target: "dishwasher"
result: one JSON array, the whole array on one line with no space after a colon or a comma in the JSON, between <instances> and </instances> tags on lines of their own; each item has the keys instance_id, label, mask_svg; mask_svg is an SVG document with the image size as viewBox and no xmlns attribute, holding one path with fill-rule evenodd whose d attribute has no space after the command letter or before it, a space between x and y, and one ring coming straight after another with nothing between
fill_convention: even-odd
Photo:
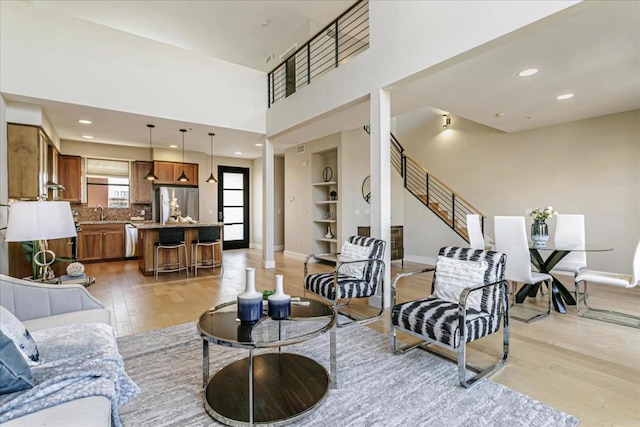
<instances>
[{"instance_id":1,"label":"dishwasher","mask_svg":"<svg viewBox=\"0 0 640 427\"><path fill-rule=\"evenodd\" d=\"M134 258L138 256L138 231L137 227L132 224L125 224L125 258Z\"/></svg>"}]
</instances>

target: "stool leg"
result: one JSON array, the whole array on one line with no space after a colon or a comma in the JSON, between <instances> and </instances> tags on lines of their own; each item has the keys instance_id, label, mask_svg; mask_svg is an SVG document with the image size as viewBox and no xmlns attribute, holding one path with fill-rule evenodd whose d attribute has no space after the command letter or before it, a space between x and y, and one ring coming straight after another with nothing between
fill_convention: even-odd
<instances>
[{"instance_id":1,"label":"stool leg","mask_svg":"<svg viewBox=\"0 0 640 427\"><path fill-rule=\"evenodd\" d=\"M154 273L155 281L159 280L158 279L158 248L157 245L154 249Z\"/></svg>"}]
</instances>

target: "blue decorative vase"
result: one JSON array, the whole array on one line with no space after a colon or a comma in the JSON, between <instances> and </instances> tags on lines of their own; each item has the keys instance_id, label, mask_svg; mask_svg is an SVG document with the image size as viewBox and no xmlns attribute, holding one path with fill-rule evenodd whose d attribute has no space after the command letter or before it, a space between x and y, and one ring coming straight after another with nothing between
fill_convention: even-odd
<instances>
[{"instance_id":1,"label":"blue decorative vase","mask_svg":"<svg viewBox=\"0 0 640 427\"><path fill-rule=\"evenodd\" d=\"M283 292L283 275L276 275L276 284L275 293L268 297L268 315L275 320L282 320L287 319L290 314L291 306L291 297Z\"/></svg>"},{"instance_id":2,"label":"blue decorative vase","mask_svg":"<svg viewBox=\"0 0 640 427\"><path fill-rule=\"evenodd\" d=\"M538 247L545 247L549 238L548 227L544 220L535 220L531 227L531 239L534 245Z\"/></svg>"},{"instance_id":3,"label":"blue decorative vase","mask_svg":"<svg viewBox=\"0 0 640 427\"><path fill-rule=\"evenodd\" d=\"M246 268L246 285L245 292L238 295L237 299L238 313L238 317L243 324L254 324L262 317L262 293L256 291L255 286L255 268Z\"/></svg>"}]
</instances>

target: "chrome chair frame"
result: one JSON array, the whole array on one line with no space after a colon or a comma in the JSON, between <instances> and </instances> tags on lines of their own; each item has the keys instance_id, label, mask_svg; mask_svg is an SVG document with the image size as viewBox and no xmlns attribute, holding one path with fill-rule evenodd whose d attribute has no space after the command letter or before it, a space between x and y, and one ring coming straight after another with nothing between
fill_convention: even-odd
<instances>
[{"instance_id":1,"label":"chrome chair frame","mask_svg":"<svg viewBox=\"0 0 640 427\"><path fill-rule=\"evenodd\" d=\"M592 307L588 305L587 281L585 280L575 281L575 286L574 290L576 302L576 307L578 315L582 317L631 327L640 328L640 316L630 314L606 309ZM585 310L581 311L580 306L581 300L584 304ZM584 283L583 292L580 292L580 283Z\"/></svg>"},{"instance_id":2,"label":"chrome chair frame","mask_svg":"<svg viewBox=\"0 0 640 427\"><path fill-rule=\"evenodd\" d=\"M510 334L509 318L510 307L509 284L507 280L503 279L499 281L465 288L462 292L458 304L458 314L459 344L457 348L451 346L402 327L394 325L393 318L390 319L390 340L391 350L396 354L403 354L415 348L420 349L443 359L457 364L457 374L459 383L466 388L471 388L481 380L502 368L506 363L509 356ZM497 302L502 310L503 326L502 354L499 360L490 367L482 369L467 363L467 355L466 348L468 332L466 325L466 305L468 296L472 293L492 286L501 286L503 290L502 301ZM396 297L398 282L405 277L436 271L435 267L420 270L397 274L391 285L391 302L392 312L396 302ZM418 338L422 341L412 345L398 346L398 340L396 334L396 330ZM455 358L429 347L432 344L457 353ZM472 377L467 378L466 369L476 372Z\"/></svg>"},{"instance_id":3,"label":"chrome chair frame","mask_svg":"<svg viewBox=\"0 0 640 427\"><path fill-rule=\"evenodd\" d=\"M197 275L198 268L210 268L214 269L219 266L222 267L222 261L216 263L215 256L215 252L217 246L222 254L222 243L219 239L215 241L200 241L200 228L199 231L198 240L191 242L191 261L192 267L194 271L194 276L198 276ZM212 247L212 259L202 259L199 264L198 257L198 247Z\"/></svg>"},{"instance_id":4,"label":"chrome chair frame","mask_svg":"<svg viewBox=\"0 0 640 427\"><path fill-rule=\"evenodd\" d=\"M351 322L340 323L338 320L335 324L339 327L347 326L355 323L364 324L380 319L384 312L384 303L381 304L380 310L376 315L362 319L357 319L349 313L340 312L339 309L348 306L352 298L342 298L347 302L339 303L340 298L335 285L338 281L338 275L343 266L348 264L368 262L367 268L374 268L373 264L379 264L381 268L381 277L378 286L380 290L381 301L384 301L384 281L385 265L383 259L364 259L342 262L338 261L333 272L333 280L332 285L336 299L325 298L324 296L311 292L314 295L318 296L324 301L332 305L337 314L347 317ZM306 257L304 264L304 277L308 276L308 263L313 259L317 259L323 261L327 260L324 257L339 255L339 253L326 253L322 254L313 254ZM307 290L305 288L302 295L306 297Z\"/></svg>"},{"instance_id":5,"label":"chrome chair frame","mask_svg":"<svg viewBox=\"0 0 640 427\"><path fill-rule=\"evenodd\" d=\"M189 272L188 251L186 243L183 241L179 243L163 243L159 241L155 244L154 253L154 275L156 282L158 279L158 274L160 273L179 272L185 269L186 273L186 276L189 277ZM177 249L178 263L168 263L162 264L164 269L159 269L159 249ZM181 248L184 248L184 265L181 261ZM172 268L173 264L177 267Z\"/></svg>"}]
</instances>

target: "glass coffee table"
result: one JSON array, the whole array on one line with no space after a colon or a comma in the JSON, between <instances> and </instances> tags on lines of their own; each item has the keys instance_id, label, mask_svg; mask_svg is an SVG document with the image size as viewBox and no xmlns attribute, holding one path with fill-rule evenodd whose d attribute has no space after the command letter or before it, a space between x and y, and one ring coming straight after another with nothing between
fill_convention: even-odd
<instances>
[{"instance_id":1,"label":"glass coffee table","mask_svg":"<svg viewBox=\"0 0 640 427\"><path fill-rule=\"evenodd\" d=\"M301 298L299 303L292 303L290 316L285 320L276 321L265 315L255 325L243 325L237 318L237 305L235 301L219 305L202 314L197 324L198 331L203 339L203 373L204 405L208 414L221 423L232 426L259 425L279 426L293 422L307 415L323 402L335 377L335 345L330 345L331 375L318 362L302 355L282 352L280 347L301 343L332 330L331 343L335 341L334 330L336 315L332 307L319 301ZM249 356L226 365L209 378L209 343L249 350ZM279 348L277 351L254 355L255 349Z\"/></svg>"}]
</instances>

